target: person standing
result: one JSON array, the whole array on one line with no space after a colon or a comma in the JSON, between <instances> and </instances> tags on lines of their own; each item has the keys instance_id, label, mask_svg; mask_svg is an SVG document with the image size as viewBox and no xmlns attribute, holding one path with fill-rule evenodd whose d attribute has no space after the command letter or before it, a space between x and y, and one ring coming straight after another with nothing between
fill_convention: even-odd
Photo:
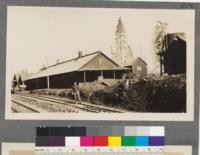
<instances>
[{"instance_id":1,"label":"person standing","mask_svg":"<svg viewBox=\"0 0 200 155\"><path fill-rule=\"evenodd\" d=\"M72 88L72 93L73 91L74 98L77 102L76 103L81 101L80 93L80 89L78 84L75 82L74 83L74 84Z\"/></svg>"},{"instance_id":2,"label":"person standing","mask_svg":"<svg viewBox=\"0 0 200 155\"><path fill-rule=\"evenodd\" d=\"M129 90L130 84L130 79L126 79L125 84L125 89L128 90Z\"/></svg>"}]
</instances>

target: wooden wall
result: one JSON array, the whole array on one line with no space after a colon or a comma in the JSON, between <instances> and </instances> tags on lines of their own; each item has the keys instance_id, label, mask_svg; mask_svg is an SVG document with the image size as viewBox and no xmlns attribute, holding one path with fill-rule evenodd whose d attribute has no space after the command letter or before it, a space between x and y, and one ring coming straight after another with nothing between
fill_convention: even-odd
<instances>
[{"instance_id":1,"label":"wooden wall","mask_svg":"<svg viewBox=\"0 0 200 155\"><path fill-rule=\"evenodd\" d=\"M111 70L116 67L119 67L110 60L102 54L99 54L90 61L82 68L80 69L83 70Z\"/></svg>"},{"instance_id":2,"label":"wooden wall","mask_svg":"<svg viewBox=\"0 0 200 155\"><path fill-rule=\"evenodd\" d=\"M134 63L132 67L132 70L134 74L138 77L142 77L147 75L147 64L142 61L141 59L137 59Z\"/></svg>"}]
</instances>

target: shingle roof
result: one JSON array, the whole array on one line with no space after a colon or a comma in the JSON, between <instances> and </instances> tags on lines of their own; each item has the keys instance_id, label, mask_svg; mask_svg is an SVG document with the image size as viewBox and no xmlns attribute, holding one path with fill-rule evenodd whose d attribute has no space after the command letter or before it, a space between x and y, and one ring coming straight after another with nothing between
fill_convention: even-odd
<instances>
[{"instance_id":1,"label":"shingle roof","mask_svg":"<svg viewBox=\"0 0 200 155\"><path fill-rule=\"evenodd\" d=\"M38 72L33 74L26 79L26 80L38 78L47 76L48 75L55 75L65 73L76 71L81 71L82 66L83 66L88 62L98 55L99 54L103 54L105 56L103 53L98 51L90 54L85 55L79 58L76 58L66 61L53 65L49 66L48 69L44 69ZM114 62L112 62L116 64L116 67L111 69L115 70L120 69L126 69L121 67L120 67ZM106 57L108 58L107 55ZM110 60L112 61L111 58Z\"/></svg>"}]
</instances>

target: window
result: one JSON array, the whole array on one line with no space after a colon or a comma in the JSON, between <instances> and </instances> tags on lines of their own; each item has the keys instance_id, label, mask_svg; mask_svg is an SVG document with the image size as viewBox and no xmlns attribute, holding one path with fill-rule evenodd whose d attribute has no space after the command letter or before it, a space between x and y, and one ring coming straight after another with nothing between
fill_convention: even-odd
<instances>
[{"instance_id":1,"label":"window","mask_svg":"<svg viewBox=\"0 0 200 155\"><path fill-rule=\"evenodd\" d=\"M141 66L137 66L136 70L137 69L139 71L143 70L142 69Z\"/></svg>"}]
</instances>

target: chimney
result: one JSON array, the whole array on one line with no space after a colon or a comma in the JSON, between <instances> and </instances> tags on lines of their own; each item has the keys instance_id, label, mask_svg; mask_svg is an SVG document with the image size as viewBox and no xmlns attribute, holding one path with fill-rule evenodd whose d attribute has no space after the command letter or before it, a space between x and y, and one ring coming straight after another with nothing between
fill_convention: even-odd
<instances>
[{"instance_id":1,"label":"chimney","mask_svg":"<svg viewBox=\"0 0 200 155\"><path fill-rule=\"evenodd\" d=\"M59 64L60 62L60 60L58 59L56 59L56 64Z\"/></svg>"},{"instance_id":2,"label":"chimney","mask_svg":"<svg viewBox=\"0 0 200 155\"><path fill-rule=\"evenodd\" d=\"M78 58L81 58L83 56L83 52L82 51L78 51Z\"/></svg>"}]
</instances>

